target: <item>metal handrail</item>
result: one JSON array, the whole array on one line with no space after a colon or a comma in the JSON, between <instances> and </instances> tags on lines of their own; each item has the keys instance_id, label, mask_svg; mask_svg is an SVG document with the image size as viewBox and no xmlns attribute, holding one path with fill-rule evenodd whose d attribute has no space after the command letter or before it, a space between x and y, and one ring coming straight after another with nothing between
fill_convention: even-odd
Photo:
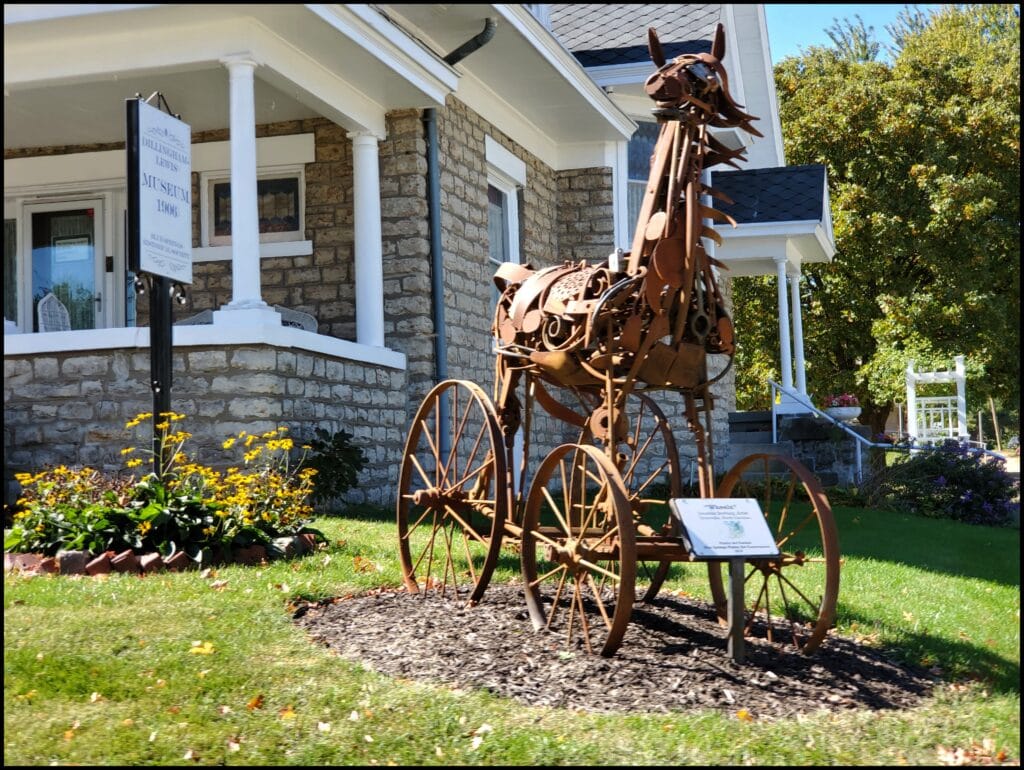
<instances>
[{"instance_id":1,"label":"metal handrail","mask_svg":"<svg viewBox=\"0 0 1024 770\"><path fill-rule=\"evenodd\" d=\"M842 422L812 404L805 394L768 379L771 390L771 405L772 439L773 444L778 443L776 415L776 398L777 392L786 395L811 412L821 417L850 436L855 441L856 479L857 484L863 483L862 447L882 449L889 451L919 452L940 449L940 446L910 445L901 445L871 441L858 433ZM968 445L966 450L1004 459L1003 455L984 448L976 448Z\"/></svg>"}]
</instances>

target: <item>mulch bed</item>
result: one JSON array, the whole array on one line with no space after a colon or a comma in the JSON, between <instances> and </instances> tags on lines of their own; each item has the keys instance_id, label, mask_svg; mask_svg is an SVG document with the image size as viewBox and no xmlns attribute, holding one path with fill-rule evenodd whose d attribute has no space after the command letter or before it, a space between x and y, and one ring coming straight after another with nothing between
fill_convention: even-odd
<instances>
[{"instance_id":1,"label":"mulch bed","mask_svg":"<svg viewBox=\"0 0 1024 770\"><path fill-rule=\"evenodd\" d=\"M469 608L464 601L432 594L420 596L389 589L299 606L294 619L315 642L324 644L343 657L384 675L467 689L481 689L529 705L567 708L593 712L679 712L698 709L714 709L736 714L744 710L754 719L773 719L820 711L905 709L917 705L937 685L935 679L890 660L877 649L832 634L812 657L791 650L781 651L763 641L748 639L746 664L737 666L726 653L725 636L710 605L689 597L664 594L651 603L635 605L622 646L611 659L564 649L562 637L532 630L520 586L491 584L479 605Z\"/></svg>"}]
</instances>

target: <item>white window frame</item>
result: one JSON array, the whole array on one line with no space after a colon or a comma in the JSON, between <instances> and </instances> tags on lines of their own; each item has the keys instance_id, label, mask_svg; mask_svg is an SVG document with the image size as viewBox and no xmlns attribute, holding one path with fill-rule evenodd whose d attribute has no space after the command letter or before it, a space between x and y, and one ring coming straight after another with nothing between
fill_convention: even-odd
<instances>
[{"instance_id":1,"label":"white window frame","mask_svg":"<svg viewBox=\"0 0 1024 770\"><path fill-rule=\"evenodd\" d=\"M257 168L257 181L298 178L298 226L297 230L273 233L260 233L260 243L293 243L303 241L305 232L305 169L301 164L291 166L261 167ZM212 192L215 184L230 183L230 171L225 169L201 172L199 176L200 208L200 248L231 246L232 236L217 236L212 233L213 202Z\"/></svg>"},{"instance_id":2,"label":"white window frame","mask_svg":"<svg viewBox=\"0 0 1024 770\"><path fill-rule=\"evenodd\" d=\"M504 194L507 202L507 219L508 261L518 264L521 260L519 235L520 229L520 217L518 207L518 192L526 183L526 164L512 153L487 135L485 139L485 151L487 170L487 184L494 187ZM491 262L501 264L489 257Z\"/></svg>"},{"instance_id":3,"label":"white window frame","mask_svg":"<svg viewBox=\"0 0 1024 770\"><path fill-rule=\"evenodd\" d=\"M519 235L520 229L520 215L518 207L518 191L526 185L526 164L512 153L489 136L485 136L485 152L487 171L487 184L494 187L504 194L507 206L506 211L506 234L508 245L507 261L517 264L521 264L521 256ZM519 427L513 439L513 469L518 469L522 467L524 441L523 428ZM500 264L488 252L488 260L495 265Z\"/></svg>"}]
</instances>

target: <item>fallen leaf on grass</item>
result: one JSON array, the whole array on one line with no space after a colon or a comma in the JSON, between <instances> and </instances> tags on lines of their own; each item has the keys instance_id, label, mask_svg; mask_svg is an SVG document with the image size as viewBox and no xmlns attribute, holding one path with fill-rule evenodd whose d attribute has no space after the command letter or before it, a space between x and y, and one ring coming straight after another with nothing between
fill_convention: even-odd
<instances>
[{"instance_id":1,"label":"fallen leaf on grass","mask_svg":"<svg viewBox=\"0 0 1024 770\"><path fill-rule=\"evenodd\" d=\"M227 742L227 747L230 752L236 752L240 750L240 739L236 738L229 738Z\"/></svg>"},{"instance_id":2,"label":"fallen leaf on grass","mask_svg":"<svg viewBox=\"0 0 1024 770\"><path fill-rule=\"evenodd\" d=\"M360 717L358 712L354 710L352 710L348 718L351 721L358 721Z\"/></svg>"},{"instance_id":3,"label":"fallen leaf on grass","mask_svg":"<svg viewBox=\"0 0 1024 770\"><path fill-rule=\"evenodd\" d=\"M192 642L189 651L190 654L194 654L209 655L213 654L215 650L211 642L207 641L199 641L197 640Z\"/></svg>"},{"instance_id":4,"label":"fallen leaf on grass","mask_svg":"<svg viewBox=\"0 0 1024 770\"><path fill-rule=\"evenodd\" d=\"M98 692L93 692L90 697L90 703L95 703L99 701L103 700L103 695Z\"/></svg>"},{"instance_id":5,"label":"fallen leaf on grass","mask_svg":"<svg viewBox=\"0 0 1024 770\"><path fill-rule=\"evenodd\" d=\"M228 586L228 581L224 579L214 581L210 584L210 588L216 591L222 591Z\"/></svg>"},{"instance_id":6,"label":"fallen leaf on grass","mask_svg":"<svg viewBox=\"0 0 1024 770\"><path fill-rule=\"evenodd\" d=\"M948 748L940 744L935 747L939 764L957 766L966 765L1019 764L1019 762L1008 762L1008 756L1004 750L996 751L994 741L990 738L985 738L980 744L973 741L968 748L956 747Z\"/></svg>"},{"instance_id":7,"label":"fallen leaf on grass","mask_svg":"<svg viewBox=\"0 0 1024 770\"><path fill-rule=\"evenodd\" d=\"M753 721L753 717L750 712L746 709L741 709L736 712L736 716L738 720L743 721Z\"/></svg>"},{"instance_id":8,"label":"fallen leaf on grass","mask_svg":"<svg viewBox=\"0 0 1024 770\"><path fill-rule=\"evenodd\" d=\"M353 559L353 565L356 572L370 573L379 571L378 566L373 562L360 556L355 556Z\"/></svg>"},{"instance_id":9,"label":"fallen leaf on grass","mask_svg":"<svg viewBox=\"0 0 1024 770\"><path fill-rule=\"evenodd\" d=\"M368 735L364 735L364 740L369 743L375 742L372 736Z\"/></svg>"},{"instance_id":10,"label":"fallen leaf on grass","mask_svg":"<svg viewBox=\"0 0 1024 770\"><path fill-rule=\"evenodd\" d=\"M226 705L222 705L218 707L218 713L222 715L226 715L232 713L232 709Z\"/></svg>"},{"instance_id":11,"label":"fallen leaf on grass","mask_svg":"<svg viewBox=\"0 0 1024 770\"><path fill-rule=\"evenodd\" d=\"M247 704L247 710L253 710L262 708L264 704L264 694L259 694L252 698Z\"/></svg>"},{"instance_id":12,"label":"fallen leaf on grass","mask_svg":"<svg viewBox=\"0 0 1024 770\"><path fill-rule=\"evenodd\" d=\"M194 761L199 761L199 756L196 752L191 749L187 749L182 759Z\"/></svg>"},{"instance_id":13,"label":"fallen leaf on grass","mask_svg":"<svg viewBox=\"0 0 1024 770\"><path fill-rule=\"evenodd\" d=\"M286 721L290 720L295 719L296 713L291 704L279 710L279 715L281 719Z\"/></svg>"},{"instance_id":14,"label":"fallen leaf on grass","mask_svg":"<svg viewBox=\"0 0 1024 770\"><path fill-rule=\"evenodd\" d=\"M317 726L318 731L326 733L331 731L331 725L332 724L320 721Z\"/></svg>"}]
</instances>

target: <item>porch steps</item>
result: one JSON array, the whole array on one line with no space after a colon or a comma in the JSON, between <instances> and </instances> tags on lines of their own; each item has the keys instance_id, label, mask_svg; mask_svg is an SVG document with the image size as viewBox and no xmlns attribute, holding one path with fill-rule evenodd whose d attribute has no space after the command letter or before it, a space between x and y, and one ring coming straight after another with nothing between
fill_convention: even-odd
<instances>
[{"instance_id":1,"label":"porch steps","mask_svg":"<svg viewBox=\"0 0 1024 770\"><path fill-rule=\"evenodd\" d=\"M772 444L772 415L770 411L752 411L748 412L732 412L728 414L730 442L724 470L730 469L745 457L754 454L774 454L792 456L794 450L793 441L784 440Z\"/></svg>"}]
</instances>

